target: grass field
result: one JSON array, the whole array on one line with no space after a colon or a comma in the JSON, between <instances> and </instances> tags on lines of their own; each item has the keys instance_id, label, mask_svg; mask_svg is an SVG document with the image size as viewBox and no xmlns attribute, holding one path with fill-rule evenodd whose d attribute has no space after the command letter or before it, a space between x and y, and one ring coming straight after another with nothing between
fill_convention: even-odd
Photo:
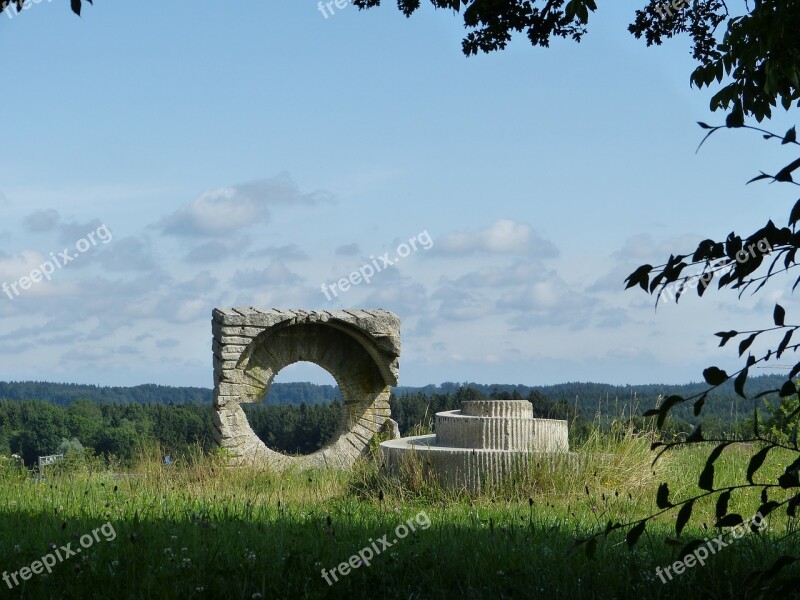
<instances>
[{"instance_id":1,"label":"grass field","mask_svg":"<svg viewBox=\"0 0 800 600\"><path fill-rule=\"evenodd\" d=\"M573 549L574 539L602 529L608 520L631 521L656 511L654 494L660 481L669 481L673 501L691 494L708 451L697 448L670 453L652 468L649 436L622 429L614 435L596 433L578 450L581 466L535 465L503 486L476 496L440 489L414 467L400 479L382 474L375 459L365 460L351 472L321 471L282 474L225 467L221 459L191 452L167 468L154 451L131 473L115 473L92 461L68 465L51 473L43 483L34 483L24 472L6 467L0 474L0 567L9 580L0 582L0 598L508 598L645 598L728 597L736 594L749 571L766 568L782 553L796 554L795 527L781 510L770 515L764 532L747 533L699 564L663 584L654 570L674 563L681 549L664 542L674 536L675 512L662 515L650 524L635 549L629 550L620 531L600 541L593 560ZM733 445L717 460L717 482L742 482L752 449ZM713 502L698 504L681 540L713 538ZM9 575L57 550L62 554L50 573L17 575L18 586ZM759 507L758 492L733 496L730 507L747 518ZM329 572L366 548L372 549L371 565L334 571L337 581ZM773 455L761 469L765 472L779 470L785 457ZM74 554L60 548L69 544Z\"/></svg>"}]
</instances>

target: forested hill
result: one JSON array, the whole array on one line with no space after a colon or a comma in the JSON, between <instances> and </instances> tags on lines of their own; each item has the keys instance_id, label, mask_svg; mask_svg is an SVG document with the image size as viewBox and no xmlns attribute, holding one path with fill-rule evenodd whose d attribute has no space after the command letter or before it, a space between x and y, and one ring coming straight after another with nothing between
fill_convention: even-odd
<instances>
[{"instance_id":1,"label":"forested hill","mask_svg":"<svg viewBox=\"0 0 800 600\"><path fill-rule=\"evenodd\" d=\"M549 401L567 404L576 408L586 417L599 413L603 415L618 416L630 413L630 407L634 406L634 412L639 414L655 406L659 396L665 398L673 394L689 398L710 388L704 381L677 385L669 384L617 385L586 382L572 382L546 386L533 386L500 384L486 385L480 384L446 382L438 386L432 385L419 388L411 387L399 387L394 389L394 393L399 396L421 393L427 396L448 395L455 394L458 389L464 387L474 388L487 397L511 395L528 398L533 394L543 394ZM704 416L713 416L725 422L732 422L746 416L752 416L754 396L766 391L780 388L786 379L786 375L773 374L749 377L745 385L746 400L737 395L731 381L710 392L703 412ZM693 403L689 402L678 406L672 411L674 415L690 422L694 422ZM778 395L772 395L769 399L776 400ZM757 404L764 405L760 399Z\"/></svg>"},{"instance_id":2,"label":"forested hill","mask_svg":"<svg viewBox=\"0 0 800 600\"><path fill-rule=\"evenodd\" d=\"M634 395L638 398L655 398L659 395L666 396L674 394L685 396L691 396L701 392L710 386L703 382L674 385L663 384L620 385L586 382L573 382L544 386L535 386L500 384L486 385L466 382L462 383L446 382L440 385L430 385L423 387L394 387L394 393L399 396L406 394L422 393L426 395L443 394L453 394L461 387L470 387L479 390L483 395L490 397L498 392L511 394L515 392L524 397L528 397L531 392L538 391L554 401L575 401L576 397L584 401L604 402L608 399L622 401L632 399ZM783 374L749 376L745 388L749 398L768 389L780 388L786 378ZM708 397L726 397L735 393L732 382L727 382Z\"/></svg>"},{"instance_id":3,"label":"forested hill","mask_svg":"<svg viewBox=\"0 0 800 600\"><path fill-rule=\"evenodd\" d=\"M104 403L122 404L124 403L177 405L190 403L211 404L214 392L209 388L192 387L173 387L150 384L131 387L104 387L91 385L36 382L0 382L0 399L19 400L39 400L65 406L81 399ZM329 385L317 385L309 383L276 383L271 386L269 394L269 404L305 404L310 405L326 403L340 397L338 389Z\"/></svg>"},{"instance_id":4,"label":"forested hill","mask_svg":"<svg viewBox=\"0 0 800 600\"><path fill-rule=\"evenodd\" d=\"M453 395L462 387L473 387L489 398L498 394L512 394L527 398L534 392L545 395L550 401L576 404L584 414L619 414L633 403L639 413L654 405L657 397L677 394L686 397L701 392L709 387L703 382L678 385L652 384L619 386L599 383L573 382L547 386L533 386L500 384L486 385L467 382L462 383L446 382L440 385L430 385L422 387L398 387L393 389L395 396L416 395L432 396L439 395ZM172 387L149 384L132 387L104 387L89 385L36 382L0 382L0 399L19 400L40 400L66 406L77 400L84 399L105 403L172 404L200 403L209 404L212 400L212 389L196 387ZM341 396L335 386L306 383L276 383L271 386L268 400L268 404L311 405L327 403ZM709 394L709 402L717 401L718 410L723 405L735 413L751 413L752 403L738 398L730 382ZM745 390L750 398L768 389L780 388L785 379L783 375L762 375L748 379Z\"/></svg>"}]
</instances>

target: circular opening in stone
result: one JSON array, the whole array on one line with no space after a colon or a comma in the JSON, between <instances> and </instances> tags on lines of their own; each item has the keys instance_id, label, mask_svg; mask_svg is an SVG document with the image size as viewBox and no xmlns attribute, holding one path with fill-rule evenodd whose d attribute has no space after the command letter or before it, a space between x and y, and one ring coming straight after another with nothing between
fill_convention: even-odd
<instances>
[{"instance_id":1,"label":"circular opening in stone","mask_svg":"<svg viewBox=\"0 0 800 600\"><path fill-rule=\"evenodd\" d=\"M268 448L289 455L309 455L335 441L342 432L345 420L345 411L341 393L337 383L331 374L317 365L309 362L299 362L288 366L277 373L265 397L259 403L241 404L252 430Z\"/></svg>"}]
</instances>

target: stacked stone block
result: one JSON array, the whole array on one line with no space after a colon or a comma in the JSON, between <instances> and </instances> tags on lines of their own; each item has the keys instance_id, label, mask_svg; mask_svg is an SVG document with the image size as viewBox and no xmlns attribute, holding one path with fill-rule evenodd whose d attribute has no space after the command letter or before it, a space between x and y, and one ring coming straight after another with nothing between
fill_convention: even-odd
<instances>
[{"instance_id":1,"label":"stacked stone block","mask_svg":"<svg viewBox=\"0 0 800 600\"><path fill-rule=\"evenodd\" d=\"M214 309L212 316L214 371L214 424L216 443L229 452L233 463L261 464L274 468L331 466L348 467L362 454L373 436L382 429L390 416L389 403L390 388L397 384L400 349L399 319L391 313L381 310L313 311L239 307L231 309ZM250 428L240 404L263 401L276 374L285 367L299 361L313 362L331 373L339 386L344 401L345 417L336 440L316 453L299 457L291 457L269 449Z\"/></svg>"}]
</instances>

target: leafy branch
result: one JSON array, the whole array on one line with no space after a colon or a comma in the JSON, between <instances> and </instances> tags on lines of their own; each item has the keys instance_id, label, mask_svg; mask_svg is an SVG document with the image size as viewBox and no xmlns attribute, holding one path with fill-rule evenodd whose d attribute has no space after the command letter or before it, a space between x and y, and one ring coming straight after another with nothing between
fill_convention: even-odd
<instances>
[{"instance_id":1,"label":"leafy branch","mask_svg":"<svg viewBox=\"0 0 800 600\"><path fill-rule=\"evenodd\" d=\"M604 529L575 542L591 557L596 551L598 540L618 530L627 530L625 539L629 548L635 546L650 521L667 512L676 511L675 535L679 538L692 517L696 504L704 499L716 498L714 526L720 529L739 526L745 522L741 514L729 510L732 494L741 490L760 489L760 503L757 514L763 518L781 508L789 518L797 518L800 505L800 447L797 442L800 425L800 396L794 380L800 373L800 362L796 362L780 389L767 390L753 397L753 401L776 393L782 403L791 402L779 421L780 428L789 432L785 439L775 439L762 431L757 406L753 412L753 436L748 441L755 442L744 482L726 486L715 487L715 464L725 450L739 440L724 438L704 438L701 422L684 440L668 442L654 440L650 449L657 452L653 460L653 466L667 452L676 448L700 444L713 446L698 477L699 492L679 501L671 500L668 482L661 483L656 494L657 511L641 519L625 523L609 521ZM626 289L638 287L650 295L657 293L659 298L676 285L675 302L692 282L698 282L698 295L702 296L712 279L717 278L719 288L739 289L739 298L750 285L759 282L752 293L757 293L769 279L798 265L796 258L800 243L800 199L792 208L787 227L779 228L772 222L743 238L733 232L722 242L704 239L693 253L671 255L666 262L658 266L642 265L625 279ZM772 315L773 325L760 329L741 331L733 330L717 332L720 347L737 338L739 358L747 355L744 367L730 374L716 366L706 368L702 375L709 388L691 396L670 395L655 407L645 412L643 416L655 418L657 427L662 428L670 411L677 405L693 401L694 416L700 417L710 392L731 381L737 394L746 399L745 386L751 367L799 350L800 343L791 343L800 325L787 322L784 307L776 303ZM752 572L740 588L743 594L755 587L777 589L790 584L772 580L782 569L795 561L794 557L782 556L768 570ZM757 127L748 127L731 120L730 115L726 125L713 127L701 122L700 127L708 131L703 141L718 130L736 127L758 131L766 141L780 140L782 145L799 145L794 127L781 136ZM757 480L756 476L771 453L777 450L789 452L793 459L774 480ZM772 175L762 172L747 183L762 180L794 184L793 173L800 168L800 159L796 159ZM749 349L763 335L782 333L778 343L756 358ZM684 558L706 542L698 540L667 539L665 543L682 546L681 554ZM685 269L699 265L703 268L698 274L684 275ZM768 264L767 272L759 275L759 268ZM775 268L782 259L782 269Z\"/></svg>"}]
</instances>

